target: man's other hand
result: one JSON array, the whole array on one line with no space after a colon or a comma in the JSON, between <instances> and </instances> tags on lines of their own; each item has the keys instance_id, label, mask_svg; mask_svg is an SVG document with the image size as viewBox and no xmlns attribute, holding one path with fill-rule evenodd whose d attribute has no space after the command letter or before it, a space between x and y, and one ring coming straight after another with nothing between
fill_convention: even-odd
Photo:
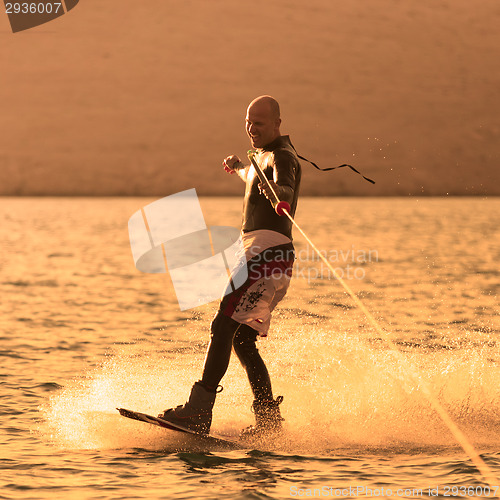
<instances>
[{"instance_id":1,"label":"man's other hand","mask_svg":"<svg viewBox=\"0 0 500 500\"><path fill-rule=\"evenodd\" d=\"M225 171L231 174L232 174L236 173L235 166L240 163L240 161L239 157L235 155L232 155L225 158L222 163L223 166Z\"/></svg>"},{"instance_id":2,"label":"man's other hand","mask_svg":"<svg viewBox=\"0 0 500 500\"><path fill-rule=\"evenodd\" d=\"M260 193L263 193L267 199L274 201L275 201L275 198L271 189L271 187L278 196L279 198L280 189L278 185L272 180L269 180L269 184L267 183L259 183L258 186Z\"/></svg>"}]
</instances>

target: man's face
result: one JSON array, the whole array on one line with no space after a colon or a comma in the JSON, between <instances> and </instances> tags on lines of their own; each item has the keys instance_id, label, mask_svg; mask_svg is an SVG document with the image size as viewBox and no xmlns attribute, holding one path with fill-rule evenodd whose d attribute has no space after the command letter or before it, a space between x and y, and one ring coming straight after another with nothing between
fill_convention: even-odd
<instances>
[{"instance_id":1,"label":"man's face","mask_svg":"<svg viewBox=\"0 0 500 500\"><path fill-rule=\"evenodd\" d=\"M261 103L257 102L249 106L246 117L246 131L254 148L261 148L272 142L274 140L280 135L279 128L281 120L278 118L273 117L269 106L265 103Z\"/></svg>"}]
</instances>

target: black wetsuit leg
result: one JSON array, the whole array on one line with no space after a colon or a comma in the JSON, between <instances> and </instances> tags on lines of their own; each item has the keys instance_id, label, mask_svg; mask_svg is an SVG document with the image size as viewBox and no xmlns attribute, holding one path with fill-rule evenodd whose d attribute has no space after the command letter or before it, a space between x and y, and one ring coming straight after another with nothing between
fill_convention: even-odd
<instances>
[{"instance_id":1,"label":"black wetsuit leg","mask_svg":"<svg viewBox=\"0 0 500 500\"><path fill-rule=\"evenodd\" d=\"M205 360L204 368L201 383L209 389L215 390L226 372L229 363L233 341L235 334L242 325L219 311L212 322L211 327L211 339Z\"/></svg>"},{"instance_id":2,"label":"black wetsuit leg","mask_svg":"<svg viewBox=\"0 0 500 500\"><path fill-rule=\"evenodd\" d=\"M258 334L256 330L247 325L242 324L234 337L233 344L234 349L242 365L246 370L252 391L256 401L268 401L273 400L272 390L270 377L266 366L256 346L256 342Z\"/></svg>"}]
</instances>

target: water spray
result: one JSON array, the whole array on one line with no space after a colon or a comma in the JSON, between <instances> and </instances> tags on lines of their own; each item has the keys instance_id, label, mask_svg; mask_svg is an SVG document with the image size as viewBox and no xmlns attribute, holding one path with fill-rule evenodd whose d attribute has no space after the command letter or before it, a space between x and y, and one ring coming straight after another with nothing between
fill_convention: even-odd
<instances>
[{"instance_id":1,"label":"water spray","mask_svg":"<svg viewBox=\"0 0 500 500\"><path fill-rule=\"evenodd\" d=\"M271 191L273 199L269 200L278 215L288 217L291 222L297 229L329 269L355 303L362 311L371 325L392 350L405 361L407 372L412 379L417 382L418 386L428 401L474 464L484 479L495 492L493 487L498 485L499 481L494 475L491 469L483 460L472 444L451 417L432 392L430 388L421 377L416 367L413 367L399 350L397 344L390 338L390 333L384 330L367 308L336 271L331 264L315 245L290 214L290 205L285 201L280 201L275 191L256 160L254 151L249 151L248 156L261 182L267 184Z\"/></svg>"}]
</instances>

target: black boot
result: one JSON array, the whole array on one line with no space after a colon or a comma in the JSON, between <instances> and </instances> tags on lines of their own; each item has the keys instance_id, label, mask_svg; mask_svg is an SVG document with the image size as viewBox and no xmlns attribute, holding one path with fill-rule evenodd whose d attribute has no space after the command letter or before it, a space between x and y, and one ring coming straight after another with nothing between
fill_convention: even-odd
<instances>
[{"instance_id":1,"label":"black boot","mask_svg":"<svg viewBox=\"0 0 500 500\"><path fill-rule=\"evenodd\" d=\"M252 409L255 415L256 420L256 424L243 429L240 435L241 439L256 439L265 437L274 436L282 431L282 421L284 420L281 416L279 406L283 400L283 396L279 396L274 400L260 401L256 400L253 402Z\"/></svg>"},{"instance_id":2,"label":"black boot","mask_svg":"<svg viewBox=\"0 0 500 500\"><path fill-rule=\"evenodd\" d=\"M158 416L162 419L189 429L193 431L208 434L210 429L212 418L212 410L215 400L216 395L219 391L207 389L199 380L193 385L189 399L184 405L180 405L175 408L168 409Z\"/></svg>"}]
</instances>

